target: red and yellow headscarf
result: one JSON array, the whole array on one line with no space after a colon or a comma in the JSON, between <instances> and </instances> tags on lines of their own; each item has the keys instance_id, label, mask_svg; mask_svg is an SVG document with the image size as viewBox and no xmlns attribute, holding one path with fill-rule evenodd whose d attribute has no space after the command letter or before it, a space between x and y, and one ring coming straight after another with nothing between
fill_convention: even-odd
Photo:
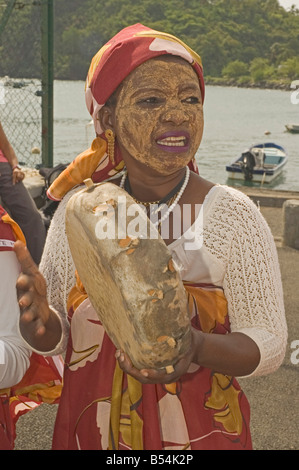
<instances>
[{"instance_id":1,"label":"red and yellow headscarf","mask_svg":"<svg viewBox=\"0 0 299 470\"><path fill-rule=\"evenodd\" d=\"M61 173L48 190L48 197L60 201L68 191L88 178L92 178L94 182L100 182L121 171L125 166L117 144L115 146L115 164L110 163L107 154L107 143L103 131L97 118L99 110L104 106L108 99L126 77L136 68L149 59L168 54L181 57L191 64L198 76L203 100L204 100L204 83L201 57L180 40L172 35L154 30L140 24L135 24L122 30L102 47L93 58L89 69L85 87L87 107L93 119L97 136L90 148L81 154ZM197 171L196 162L192 161L189 165L191 170Z\"/></svg>"}]
</instances>

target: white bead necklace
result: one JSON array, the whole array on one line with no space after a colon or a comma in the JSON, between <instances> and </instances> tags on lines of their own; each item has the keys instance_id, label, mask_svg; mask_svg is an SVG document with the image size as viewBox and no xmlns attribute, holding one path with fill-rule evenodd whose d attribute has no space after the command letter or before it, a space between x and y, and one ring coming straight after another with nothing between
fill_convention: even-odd
<instances>
[{"instance_id":1,"label":"white bead necklace","mask_svg":"<svg viewBox=\"0 0 299 470\"><path fill-rule=\"evenodd\" d=\"M163 215L160 220L153 222L154 226L158 226L159 225L167 219L178 203L182 196L186 188L189 181L190 174L190 170L188 166L186 166L186 172L184 182L175 199L168 209ZM126 170L124 174L122 177L120 184L120 189L124 189L125 182L127 177L127 172Z\"/></svg>"}]
</instances>

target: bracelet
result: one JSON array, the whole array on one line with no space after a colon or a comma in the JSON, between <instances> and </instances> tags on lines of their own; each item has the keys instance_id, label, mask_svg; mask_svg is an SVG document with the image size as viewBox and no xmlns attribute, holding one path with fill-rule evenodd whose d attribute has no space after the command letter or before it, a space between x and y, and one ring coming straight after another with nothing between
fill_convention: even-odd
<instances>
[{"instance_id":1,"label":"bracelet","mask_svg":"<svg viewBox=\"0 0 299 470\"><path fill-rule=\"evenodd\" d=\"M18 165L16 165L12 167L12 171L14 171L16 169L21 170L20 166Z\"/></svg>"}]
</instances>

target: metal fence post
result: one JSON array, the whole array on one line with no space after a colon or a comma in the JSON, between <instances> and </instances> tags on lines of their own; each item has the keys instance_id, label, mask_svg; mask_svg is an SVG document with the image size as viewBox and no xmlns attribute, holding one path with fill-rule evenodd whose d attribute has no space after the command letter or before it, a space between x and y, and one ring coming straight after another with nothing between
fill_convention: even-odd
<instances>
[{"instance_id":1,"label":"metal fence post","mask_svg":"<svg viewBox=\"0 0 299 470\"><path fill-rule=\"evenodd\" d=\"M0 37L4 30L10 16L10 15L12 12L16 2L16 0L10 0L7 4L7 5L1 18L0 23Z\"/></svg>"},{"instance_id":2,"label":"metal fence post","mask_svg":"<svg viewBox=\"0 0 299 470\"><path fill-rule=\"evenodd\" d=\"M46 167L53 167L53 79L53 33L54 13L53 0L42 0L41 28L42 32L42 165Z\"/></svg>"}]
</instances>

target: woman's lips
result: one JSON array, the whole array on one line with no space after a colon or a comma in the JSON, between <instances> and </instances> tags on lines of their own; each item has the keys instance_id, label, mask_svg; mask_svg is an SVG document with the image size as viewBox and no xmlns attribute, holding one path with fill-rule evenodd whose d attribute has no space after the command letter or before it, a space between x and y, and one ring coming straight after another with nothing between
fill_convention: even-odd
<instances>
[{"instance_id":1,"label":"woman's lips","mask_svg":"<svg viewBox=\"0 0 299 470\"><path fill-rule=\"evenodd\" d=\"M170 152L185 152L189 147L189 143L190 137L187 132L179 131L174 132L169 132L165 133L157 138L156 141L157 145L164 150Z\"/></svg>"}]
</instances>

